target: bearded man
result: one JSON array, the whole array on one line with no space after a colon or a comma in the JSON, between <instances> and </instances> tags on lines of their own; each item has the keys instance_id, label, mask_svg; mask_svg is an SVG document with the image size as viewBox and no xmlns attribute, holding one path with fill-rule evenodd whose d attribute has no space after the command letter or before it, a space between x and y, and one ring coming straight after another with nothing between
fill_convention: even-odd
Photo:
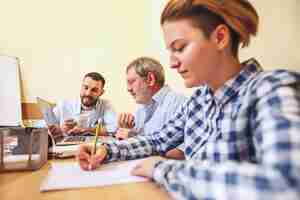
<instances>
[{"instance_id":1,"label":"bearded man","mask_svg":"<svg viewBox=\"0 0 300 200\"><path fill-rule=\"evenodd\" d=\"M115 132L117 127L116 113L115 112L108 100L100 98L103 95L104 91L105 80L102 75L96 72L90 72L85 75L82 82L80 93L80 99L74 100L64 100L59 102L53 109L55 115L59 124L53 125L48 126L49 130L53 135L57 135L80 134L95 132L95 128L98 122L101 122L104 128L106 128L102 132L103 135L108 135Z\"/></svg>"}]
</instances>

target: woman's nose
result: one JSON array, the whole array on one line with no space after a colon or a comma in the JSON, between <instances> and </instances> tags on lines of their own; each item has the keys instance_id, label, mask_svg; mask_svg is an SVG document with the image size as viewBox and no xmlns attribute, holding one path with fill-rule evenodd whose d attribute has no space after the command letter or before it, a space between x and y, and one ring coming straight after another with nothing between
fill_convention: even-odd
<instances>
[{"instance_id":1,"label":"woman's nose","mask_svg":"<svg viewBox=\"0 0 300 200\"><path fill-rule=\"evenodd\" d=\"M173 55L171 55L170 58L170 68L174 69L178 67L179 62L177 58Z\"/></svg>"}]
</instances>

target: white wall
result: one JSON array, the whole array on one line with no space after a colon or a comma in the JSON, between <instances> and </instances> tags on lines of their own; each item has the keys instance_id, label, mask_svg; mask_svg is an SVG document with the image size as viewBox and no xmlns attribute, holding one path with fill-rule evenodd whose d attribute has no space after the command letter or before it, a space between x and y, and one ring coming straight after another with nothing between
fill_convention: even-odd
<instances>
[{"instance_id":1,"label":"white wall","mask_svg":"<svg viewBox=\"0 0 300 200\"><path fill-rule=\"evenodd\" d=\"M258 0L251 0L257 11L260 17L259 31L257 37L254 37L249 47L241 50L240 55L241 61L254 57L262 64L263 68L267 70L279 68L283 68L300 71L300 44L300 26L299 28L300 20L300 16L299 12L300 8L300 0L289 0L285 1L279 0L266 1ZM167 80L172 86L182 91L187 95L191 94L192 89L188 90L184 88L183 82L179 76L168 68L168 54L164 46L160 25L160 13L162 12L163 8L167 1L152 1L152 11L146 18L152 26L151 34L148 41L148 47L149 54L159 58L166 67L167 75L168 73Z\"/></svg>"},{"instance_id":2,"label":"white wall","mask_svg":"<svg viewBox=\"0 0 300 200\"><path fill-rule=\"evenodd\" d=\"M259 31L257 36L250 45L250 47L241 51L241 58L244 59L248 57L256 57L263 65L264 69L285 68L293 70L300 70L300 63L299 44L300 46L299 29L300 19L298 14L300 7L299 0L288 0L284 1L280 0L272 0L272 4L270 1L253 0L251 1L256 8L260 17Z\"/></svg>"},{"instance_id":3,"label":"white wall","mask_svg":"<svg viewBox=\"0 0 300 200\"><path fill-rule=\"evenodd\" d=\"M132 0L128 1L114 0L79 0L75 1L67 0L28 0L24 1L14 0L0 0L0 22L1 26L0 43L0 53L19 57L21 61L21 72L23 95L21 99L25 102L33 102L36 96L41 96L53 101L61 99L78 97L82 76L86 73L92 71L100 71L108 81L104 97L110 99L118 111L133 111L135 104L131 97L127 94L124 68L133 59L139 56L152 56L160 60L166 67L167 81L172 87L189 95L191 90L186 90L180 77L168 68L168 55L163 43L159 21L160 13L166 1L160 0ZM250 48L242 52L242 58L257 57L267 69L283 67L297 70L300 65L299 48L299 27L300 17L299 10L300 6L299 0L275 0L271 1L252 0L257 8L261 18L260 31L257 38L252 43Z\"/></svg>"},{"instance_id":4,"label":"white wall","mask_svg":"<svg viewBox=\"0 0 300 200\"><path fill-rule=\"evenodd\" d=\"M13 0L1 0L0 15L1 32L0 41L0 54L13 55L19 57L21 61L21 72L23 95L22 100L26 102L35 101L35 96L41 96L53 101L65 98L75 98L79 96L80 83L84 74L91 71L99 71L106 77L107 83L105 97L112 100L118 110L132 110L134 103L126 91L126 85L124 68L131 60L138 56L144 55L145 42L144 12L146 10L144 1L134 0L129 5L126 1L112 0L108 1L100 0L80 0L76 1L66 0L46 0L42 1L30 0L23 1ZM134 2L136 8L131 7Z\"/></svg>"}]
</instances>

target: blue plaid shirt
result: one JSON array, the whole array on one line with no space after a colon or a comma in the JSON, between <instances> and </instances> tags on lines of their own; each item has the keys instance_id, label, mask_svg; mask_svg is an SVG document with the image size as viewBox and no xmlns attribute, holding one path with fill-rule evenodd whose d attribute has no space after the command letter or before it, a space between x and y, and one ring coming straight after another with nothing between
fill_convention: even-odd
<instances>
[{"instance_id":1,"label":"blue plaid shirt","mask_svg":"<svg viewBox=\"0 0 300 200\"><path fill-rule=\"evenodd\" d=\"M252 59L242 64L245 65L240 73L213 93L208 86L199 87L187 102L161 130L148 136L140 136L126 140L108 143L108 154L107 161L134 159L156 154L164 155L165 152L184 141L186 161L167 160L156 163L153 174L154 180L163 186L176 199L258 199L300 199L300 74L279 70L271 72L263 72L256 60Z\"/></svg>"}]
</instances>

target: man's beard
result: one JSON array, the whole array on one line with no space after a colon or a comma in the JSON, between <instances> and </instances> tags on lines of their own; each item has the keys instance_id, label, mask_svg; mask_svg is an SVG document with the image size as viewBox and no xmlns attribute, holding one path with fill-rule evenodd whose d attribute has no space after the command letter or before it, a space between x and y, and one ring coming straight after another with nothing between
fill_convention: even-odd
<instances>
[{"instance_id":1,"label":"man's beard","mask_svg":"<svg viewBox=\"0 0 300 200\"><path fill-rule=\"evenodd\" d=\"M89 96L85 96L81 97L81 102L83 106L88 107L92 107L96 105L98 98L96 98ZM87 97L88 101L85 100Z\"/></svg>"}]
</instances>

